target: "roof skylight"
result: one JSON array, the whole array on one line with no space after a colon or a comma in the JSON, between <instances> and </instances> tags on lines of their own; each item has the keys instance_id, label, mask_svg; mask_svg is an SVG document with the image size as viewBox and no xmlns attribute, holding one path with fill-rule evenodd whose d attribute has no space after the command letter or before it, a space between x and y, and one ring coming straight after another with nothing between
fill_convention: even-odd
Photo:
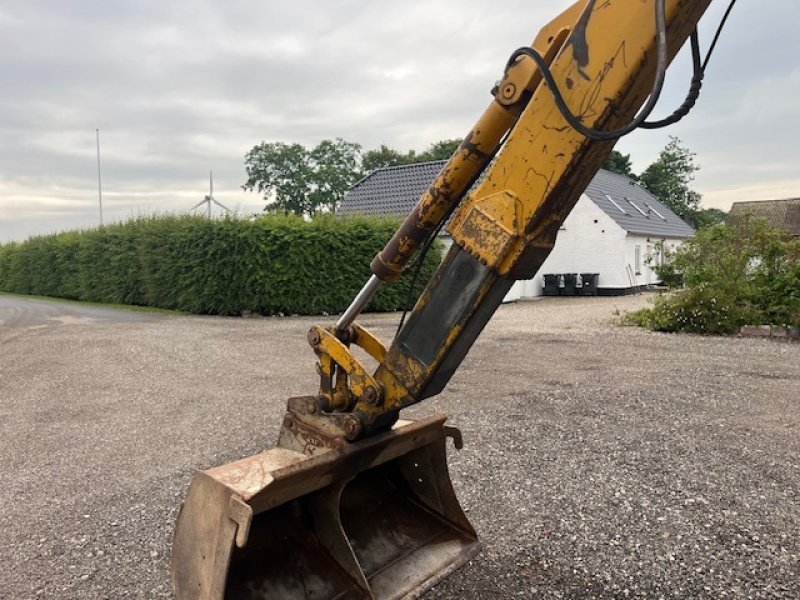
<instances>
[{"instance_id":1,"label":"roof skylight","mask_svg":"<svg viewBox=\"0 0 800 600\"><path fill-rule=\"evenodd\" d=\"M628 215L628 212L621 206L609 195L604 193L604 195L616 208L620 210L623 214Z\"/></svg>"},{"instance_id":2,"label":"roof skylight","mask_svg":"<svg viewBox=\"0 0 800 600\"><path fill-rule=\"evenodd\" d=\"M659 212L654 208L647 203L645 203L645 204L650 212L651 211L657 215L661 220L666 221L667 219Z\"/></svg>"},{"instance_id":3,"label":"roof skylight","mask_svg":"<svg viewBox=\"0 0 800 600\"><path fill-rule=\"evenodd\" d=\"M649 218L649 214L647 213L636 204L629 198L626 198L627 202L632 206L643 216L647 218Z\"/></svg>"}]
</instances>

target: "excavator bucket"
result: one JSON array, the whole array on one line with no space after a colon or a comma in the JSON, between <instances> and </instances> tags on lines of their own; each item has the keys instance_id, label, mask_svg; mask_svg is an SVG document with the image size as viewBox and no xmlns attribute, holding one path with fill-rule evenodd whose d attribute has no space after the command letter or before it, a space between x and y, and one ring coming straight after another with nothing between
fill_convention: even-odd
<instances>
[{"instance_id":1,"label":"excavator bucket","mask_svg":"<svg viewBox=\"0 0 800 600\"><path fill-rule=\"evenodd\" d=\"M328 600L417 598L475 555L481 549L475 533L460 507L447 472L445 442L449 435L460 448L460 433L444 425L445 417L437 416L418 421L399 421L392 430L358 442L344 443L321 453L297 452L282 447L195 474L178 519L173 541L172 562L173 580L178 600L289 599Z\"/></svg>"}]
</instances>

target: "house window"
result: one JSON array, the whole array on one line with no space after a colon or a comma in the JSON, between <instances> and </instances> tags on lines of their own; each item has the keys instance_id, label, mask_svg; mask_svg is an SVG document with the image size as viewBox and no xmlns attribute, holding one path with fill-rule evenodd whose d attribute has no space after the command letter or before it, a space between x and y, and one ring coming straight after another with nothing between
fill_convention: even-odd
<instances>
[{"instance_id":1,"label":"house window","mask_svg":"<svg viewBox=\"0 0 800 600\"><path fill-rule=\"evenodd\" d=\"M642 261L641 252L641 245L635 245L635 275L641 275L641 259Z\"/></svg>"}]
</instances>

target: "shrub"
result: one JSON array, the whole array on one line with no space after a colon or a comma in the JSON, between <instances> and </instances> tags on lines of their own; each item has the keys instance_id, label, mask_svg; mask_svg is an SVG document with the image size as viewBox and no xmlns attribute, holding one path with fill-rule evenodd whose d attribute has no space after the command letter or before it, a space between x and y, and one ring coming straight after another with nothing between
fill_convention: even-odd
<instances>
[{"instance_id":1,"label":"shrub","mask_svg":"<svg viewBox=\"0 0 800 600\"><path fill-rule=\"evenodd\" d=\"M655 299L652 306L626 315L622 322L659 331L681 331L704 334L728 334L736 331L744 324L800 325L800 241L787 239L785 233L760 221L746 220L732 227L722 224L700 230L672 256L670 262L657 268L659 275L671 288L670 292ZM686 289L678 289L680 281Z\"/></svg>"},{"instance_id":2,"label":"shrub","mask_svg":"<svg viewBox=\"0 0 800 600\"><path fill-rule=\"evenodd\" d=\"M25 242L0 246L0 291L100 302L146 305L202 314L235 315L247 311L263 314L315 314L341 312L369 277L369 263L397 228L397 220L366 218L335 219L328 216L306 221L298 217L269 215L250 220L235 218L210 220L197 216L167 217L144 217L98 229L34 237ZM383 287L370 305L370 310L389 311L404 308L411 278L405 275L397 283ZM441 251L437 241L425 262L420 274L420 283L429 279L439 262Z\"/></svg>"},{"instance_id":3,"label":"shrub","mask_svg":"<svg viewBox=\"0 0 800 600\"><path fill-rule=\"evenodd\" d=\"M672 295L663 295L656 298L652 308L646 308L626 314L623 319L625 323L644 327L651 330L671 332L680 331L701 334L728 334L736 332L743 325L751 322L753 311L738 303L732 298L710 288L705 283L676 292Z\"/></svg>"}]
</instances>

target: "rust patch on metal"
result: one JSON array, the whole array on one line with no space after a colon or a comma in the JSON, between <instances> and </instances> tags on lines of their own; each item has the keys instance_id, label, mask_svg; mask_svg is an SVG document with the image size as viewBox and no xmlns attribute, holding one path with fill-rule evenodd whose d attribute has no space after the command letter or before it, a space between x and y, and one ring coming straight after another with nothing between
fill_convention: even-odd
<instances>
[{"instance_id":1,"label":"rust patch on metal","mask_svg":"<svg viewBox=\"0 0 800 600\"><path fill-rule=\"evenodd\" d=\"M460 144L459 148L476 157L482 161L486 161L490 156L488 153L480 149L477 144L473 141L475 137L475 130L469 132Z\"/></svg>"}]
</instances>

